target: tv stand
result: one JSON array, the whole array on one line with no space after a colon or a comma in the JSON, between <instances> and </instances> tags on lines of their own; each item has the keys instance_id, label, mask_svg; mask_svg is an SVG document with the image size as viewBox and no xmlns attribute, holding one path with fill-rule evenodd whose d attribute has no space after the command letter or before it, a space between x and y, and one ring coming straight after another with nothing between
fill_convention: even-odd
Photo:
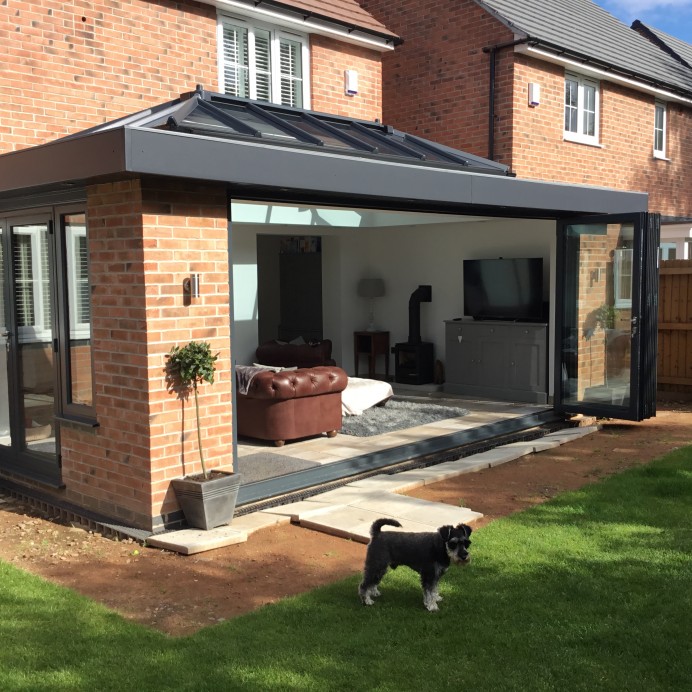
<instances>
[{"instance_id":1,"label":"tv stand","mask_svg":"<svg viewBox=\"0 0 692 692\"><path fill-rule=\"evenodd\" d=\"M510 401L516 401L543 404L548 403L547 382L548 365L547 356L547 324L485 320L481 321L451 321L445 321L446 377L444 392Z\"/></svg>"}]
</instances>

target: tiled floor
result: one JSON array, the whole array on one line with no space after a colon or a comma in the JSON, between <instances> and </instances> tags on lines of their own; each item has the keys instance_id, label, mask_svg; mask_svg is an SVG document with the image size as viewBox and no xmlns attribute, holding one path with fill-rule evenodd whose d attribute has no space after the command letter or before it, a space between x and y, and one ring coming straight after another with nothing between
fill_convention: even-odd
<instances>
[{"instance_id":1,"label":"tiled floor","mask_svg":"<svg viewBox=\"0 0 692 692\"><path fill-rule=\"evenodd\" d=\"M437 392L419 392L408 390L395 389L395 395L420 398L425 401L453 400L455 405L468 409L471 413L461 418L452 418L429 424L372 437L357 437L340 434L330 439L325 436L287 443L279 448L267 442L250 440L246 438L239 440L237 453L240 457L254 454L261 451L274 452L286 456L326 464L337 462L429 439L464 431L546 410L548 406L522 403L515 403L463 398Z\"/></svg>"}]
</instances>

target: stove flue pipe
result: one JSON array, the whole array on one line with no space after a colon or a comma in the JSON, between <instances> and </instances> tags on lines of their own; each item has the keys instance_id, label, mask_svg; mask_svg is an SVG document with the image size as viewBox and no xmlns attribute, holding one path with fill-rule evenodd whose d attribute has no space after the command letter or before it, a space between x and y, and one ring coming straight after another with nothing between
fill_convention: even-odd
<instances>
[{"instance_id":1,"label":"stove flue pipe","mask_svg":"<svg viewBox=\"0 0 692 692\"><path fill-rule=\"evenodd\" d=\"M409 329L408 344L418 344L422 342L420 327L420 302L431 302L431 285L420 285L411 295L409 301Z\"/></svg>"}]
</instances>

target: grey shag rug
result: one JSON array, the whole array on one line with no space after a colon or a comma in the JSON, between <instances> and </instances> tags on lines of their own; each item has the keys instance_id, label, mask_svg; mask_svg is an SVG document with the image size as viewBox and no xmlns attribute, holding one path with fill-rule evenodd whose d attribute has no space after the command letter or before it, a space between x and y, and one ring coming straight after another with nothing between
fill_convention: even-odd
<instances>
[{"instance_id":1,"label":"grey shag rug","mask_svg":"<svg viewBox=\"0 0 692 692\"><path fill-rule=\"evenodd\" d=\"M341 434L361 437L367 437L409 428L446 419L466 416L469 412L466 408L422 402L392 399L384 406L376 406L369 409L359 416L343 416Z\"/></svg>"},{"instance_id":2,"label":"grey shag rug","mask_svg":"<svg viewBox=\"0 0 692 692\"><path fill-rule=\"evenodd\" d=\"M246 484L280 476L299 471L305 470L320 465L315 462L290 457L269 452L262 452L239 457L237 470L241 475L241 484Z\"/></svg>"}]
</instances>

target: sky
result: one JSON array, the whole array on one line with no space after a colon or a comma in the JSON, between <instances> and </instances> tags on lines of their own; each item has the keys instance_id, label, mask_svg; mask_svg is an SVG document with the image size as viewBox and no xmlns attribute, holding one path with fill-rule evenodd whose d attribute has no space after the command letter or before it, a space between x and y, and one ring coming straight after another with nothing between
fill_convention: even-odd
<instances>
[{"instance_id":1,"label":"sky","mask_svg":"<svg viewBox=\"0 0 692 692\"><path fill-rule=\"evenodd\" d=\"M649 25L686 42L692 44L692 0L595 0L596 3L608 11L623 22L629 25L637 18L645 24Z\"/></svg>"}]
</instances>

